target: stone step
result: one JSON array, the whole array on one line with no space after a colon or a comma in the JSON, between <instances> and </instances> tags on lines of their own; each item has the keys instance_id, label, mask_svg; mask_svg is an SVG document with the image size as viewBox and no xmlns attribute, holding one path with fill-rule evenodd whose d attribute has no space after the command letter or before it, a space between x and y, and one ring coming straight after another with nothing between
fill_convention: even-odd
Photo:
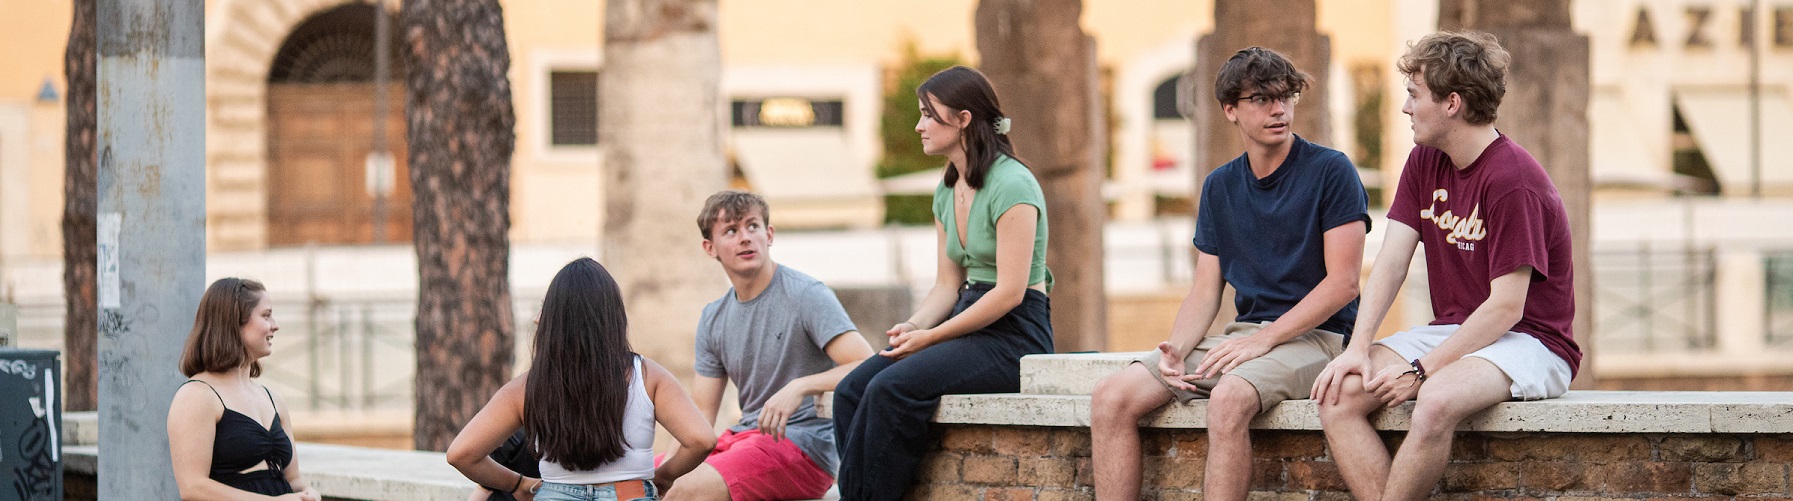
<instances>
[{"instance_id":1,"label":"stone step","mask_svg":"<svg viewBox=\"0 0 1793 501\"><path fill-rule=\"evenodd\" d=\"M1097 381L1124 368L1146 352L1116 352L1108 353L1048 354L1023 356L1020 366L1020 393L1035 395L1090 395Z\"/></svg>"}]
</instances>

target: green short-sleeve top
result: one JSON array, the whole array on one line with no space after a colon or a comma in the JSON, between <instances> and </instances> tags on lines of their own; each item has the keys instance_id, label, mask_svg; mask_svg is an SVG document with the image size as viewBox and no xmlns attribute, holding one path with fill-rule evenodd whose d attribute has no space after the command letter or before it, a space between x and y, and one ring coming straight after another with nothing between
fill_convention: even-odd
<instances>
[{"instance_id":1,"label":"green short-sleeve top","mask_svg":"<svg viewBox=\"0 0 1793 501\"><path fill-rule=\"evenodd\" d=\"M946 230L946 250L948 258L965 269L969 281L993 284L997 281L996 256L996 222L1008 209L1021 204L1034 206L1038 211L1028 285L1044 283L1049 292L1052 286L1052 275L1045 262L1048 238L1048 221L1043 191L1030 170L1012 157L1000 154L986 175L983 188L975 193L967 219L966 242L960 242L954 209L952 188L943 182L937 186L933 202L933 214Z\"/></svg>"}]
</instances>

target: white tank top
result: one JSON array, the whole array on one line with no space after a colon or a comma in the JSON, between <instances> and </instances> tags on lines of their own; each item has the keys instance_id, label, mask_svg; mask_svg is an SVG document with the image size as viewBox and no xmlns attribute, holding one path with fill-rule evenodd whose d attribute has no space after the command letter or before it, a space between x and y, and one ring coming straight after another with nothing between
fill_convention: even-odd
<instances>
[{"instance_id":1,"label":"white tank top","mask_svg":"<svg viewBox=\"0 0 1793 501\"><path fill-rule=\"evenodd\" d=\"M545 482L564 484L594 484L639 479L650 479L654 476L653 445L655 434L654 405L645 388L641 357L636 355L634 362L634 374L629 384L627 408L623 420L623 433L625 444L623 456L594 470L582 471L568 471L559 464L545 460L540 461L541 479Z\"/></svg>"}]
</instances>

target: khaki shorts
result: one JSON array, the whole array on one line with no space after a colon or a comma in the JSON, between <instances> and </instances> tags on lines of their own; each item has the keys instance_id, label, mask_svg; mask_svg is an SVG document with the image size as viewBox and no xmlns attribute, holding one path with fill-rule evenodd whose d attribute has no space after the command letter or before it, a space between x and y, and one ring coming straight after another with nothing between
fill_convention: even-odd
<instances>
[{"instance_id":1,"label":"khaki shorts","mask_svg":"<svg viewBox=\"0 0 1793 501\"><path fill-rule=\"evenodd\" d=\"M1342 352L1344 337L1336 333L1315 329L1277 346L1263 356L1242 363L1227 375L1237 376L1252 384L1258 394L1261 412L1269 409L1284 400L1309 398L1312 385L1326 365ZM1204 337L1184 360L1183 369L1186 373L1194 372L1207 352L1226 340L1250 336L1270 323L1233 322L1227 325L1222 335ZM1190 391L1169 385L1157 368L1162 352L1154 349L1135 361L1144 365L1148 372L1175 395L1179 402L1186 403L1195 399L1206 399L1220 378L1193 381L1199 391Z\"/></svg>"}]
</instances>

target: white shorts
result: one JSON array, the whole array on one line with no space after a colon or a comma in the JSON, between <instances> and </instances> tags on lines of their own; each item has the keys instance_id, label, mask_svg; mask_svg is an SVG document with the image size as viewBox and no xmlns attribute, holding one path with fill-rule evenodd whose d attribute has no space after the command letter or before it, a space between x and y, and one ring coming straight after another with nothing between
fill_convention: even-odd
<instances>
[{"instance_id":1,"label":"white shorts","mask_svg":"<svg viewBox=\"0 0 1793 501\"><path fill-rule=\"evenodd\" d=\"M1464 356L1482 358L1492 363L1509 377L1511 398L1521 400L1534 400L1559 397L1567 391L1572 375L1567 363L1531 335L1509 331L1489 345ZM1460 324L1418 326L1375 342L1394 350L1404 360L1417 359L1435 349L1460 328Z\"/></svg>"}]
</instances>

